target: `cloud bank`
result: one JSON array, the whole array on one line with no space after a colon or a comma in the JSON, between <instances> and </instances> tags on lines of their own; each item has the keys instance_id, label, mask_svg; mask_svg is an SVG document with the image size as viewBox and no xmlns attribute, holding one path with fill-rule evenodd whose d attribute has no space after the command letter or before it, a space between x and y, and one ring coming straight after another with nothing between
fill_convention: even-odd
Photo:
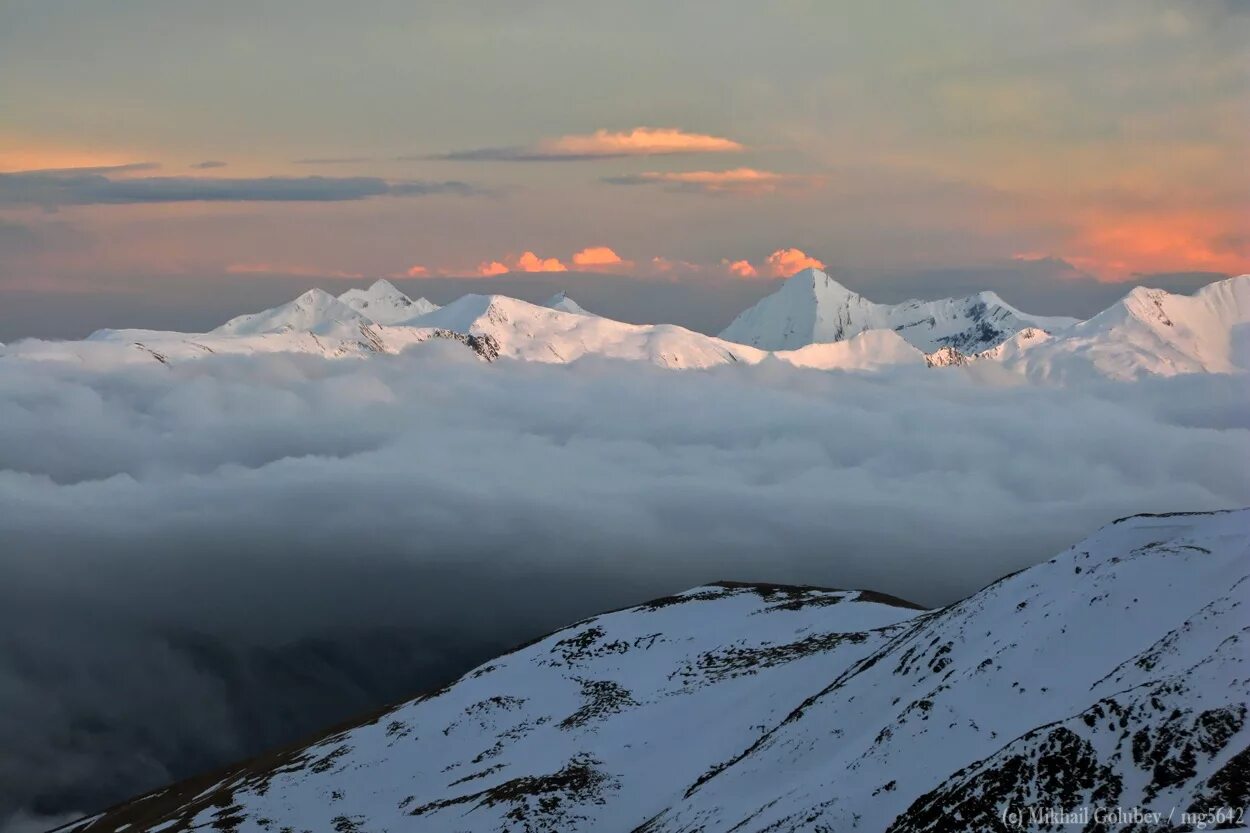
<instances>
[{"instance_id":1,"label":"cloud bank","mask_svg":"<svg viewBox=\"0 0 1250 833\"><path fill-rule=\"evenodd\" d=\"M1241 379L1212 375L1074 390L1025 387L960 371L868 377L800 370L774 363L687 373L589 359L566 367L480 362L457 344L426 344L397 357L336 361L276 355L91 372L79 366L0 361L0 605L0 816L21 807L39 816L87 809L289 738L372 705L411 694L511 643L585 614L714 579L752 579L877 588L932 605L947 602L1007 572L1044 559L1112 518L1134 512L1216 508L1249 504L1250 395Z\"/></svg>"}]
</instances>

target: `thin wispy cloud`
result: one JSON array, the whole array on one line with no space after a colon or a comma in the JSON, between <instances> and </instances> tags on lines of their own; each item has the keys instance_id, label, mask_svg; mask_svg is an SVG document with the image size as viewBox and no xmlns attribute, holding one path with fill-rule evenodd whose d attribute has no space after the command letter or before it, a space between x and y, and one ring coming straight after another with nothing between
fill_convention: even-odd
<instances>
[{"instance_id":1,"label":"thin wispy cloud","mask_svg":"<svg viewBox=\"0 0 1250 833\"><path fill-rule=\"evenodd\" d=\"M73 205L139 204L193 202L333 202L359 200L379 196L416 196L434 194L473 194L479 191L467 183L456 181L390 181L374 177L271 177L249 178L165 177L113 178L100 172L66 171L35 171L0 174L0 205L36 205L50 207Z\"/></svg>"},{"instance_id":2,"label":"thin wispy cloud","mask_svg":"<svg viewBox=\"0 0 1250 833\"><path fill-rule=\"evenodd\" d=\"M23 170L0 172L0 176L88 176L116 174L155 170L161 167L159 163L151 162L137 162L112 165L72 167L40 168Z\"/></svg>"},{"instance_id":3,"label":"thin wispy cloud","mask_svg":"<svg viewBox=\"0 0 1250 833\"><path fill-rule=\"evenodd\" d=\"M190 167L194 169L212 169L224 167L228 164L224 161L212 160L208 160L193 164Z\"/></svg>"},{"instance_id":4,"label":"thin wispy cloud","mask_svg":"<svg viewBox=\"0 0 1250 833\"><path fill-rule=\"evenodd\" d=\"M544 140L532 146L491 147L449 152L426 158L456 161L575 161L639 156L741 152L747 148L733 139L674 128L637 127L629 131L612 131L601 129L589 134L571 134Z\"/></svg>"},{"instance_id":5,"label":"thin wispy cloud","mask_svg":"<svg viewBox=\"0 0 1250 833\"><path fill-rule=\"evenodd\" d=\"M348 157L319 157L303 158L292 160L292 164L303 165L326 165L355 164L375 161L372 157L362 156Z\"/></svg>"},{"instance_id":6,"label":"thin wispy cloud","mask_svg":"<svg viewBox=\"0 0 1250 833\"><path fill-rule=\"evenodd\" d=\"M615 185L662 185L672 190L705 193L740 193L753 194L774 192L781 187L816 183L814 178L743 167L718 171L707 170L676 172L645 172L637 174L603 177L602 182Z\"/></svg>"}]
</instances>

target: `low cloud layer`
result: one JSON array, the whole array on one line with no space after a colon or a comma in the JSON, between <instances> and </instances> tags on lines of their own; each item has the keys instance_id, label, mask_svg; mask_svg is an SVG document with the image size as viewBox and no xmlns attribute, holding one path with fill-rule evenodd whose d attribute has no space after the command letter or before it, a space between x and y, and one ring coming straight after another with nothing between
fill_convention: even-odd
<instances>
[{"instance_id":1,"label":"low cloud layer","mask_svg":"<svg viewBox=\"0 0 1250 833\"><path fill-rule=\"evenodd\" d=\"M1209 509L1249 504L1250 395L1241 379L1211 375L1073 390L1036 388L960 371L857 377L767 364L688 373L593 360L566 367L480 362L459 345L435 343L396 357L333 361L294 356L225 357L91 373L80 366L0 361L0 618L0 815L20 809L42 816L84 810L312 730L315 726L437 683L504 646L583 615L719 578L871 587L932 605L951 601L1006 573L1046 558L1115 517L1136 512Z\"/></svg>"}]
</instances>

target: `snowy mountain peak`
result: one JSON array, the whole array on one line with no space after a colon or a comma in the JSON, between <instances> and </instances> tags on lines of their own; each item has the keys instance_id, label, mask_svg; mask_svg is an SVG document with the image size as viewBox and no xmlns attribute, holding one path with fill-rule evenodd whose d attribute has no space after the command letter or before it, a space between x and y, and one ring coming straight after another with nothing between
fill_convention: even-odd
<instances>
[{"instance_id":1,"label":"snowy mountain peak","mask_svg":"<svg viewBox=\"0 0 1250 833\"><path fill-rule=\"evenodd\" d=\"M384 278L379 278L368 288L367 292L371 295L377 296L382 295L405 295L388 280Z\"/></svg>"},{"instance_id":2,"label":"snowy mountain peak","mask_svg":"<svg viewBox=\"0 0 1250 833\"><path fill-rule=\"evenodd\" d=\"M1147 375L1170 375L1207 372L1228 373L1250 370L1250 274L1211 283L1189 296L1141 286L1132 288L1122 299L1092 318L1067 329L1053 339L1023 345L994 357L1012 369L1034 379L1062 381L1094 377L1132 379Z\"/></svg>"},{"instance_id":3,"label":"snowy mountain peak","mask_svg":"<svg viewBox=\"0 0 1250 833\"><path fill-rule=\"evenodd\" d=\"M251 335L289 331L312 332L329 324L364 321L363 317L353 309L332 295L320 289L310 289L290 302L262 312L242 315L232 319L212 332L225 335Z\"/></svg>"},{"instance_id":4,"label":"snowy mountain peak","mask_svg":"<svg viewBox=\"0 0 1250 833\"><path fill-rule=\"evenodd\" d=\"M806 292L810 289L813 296L817 301L829 301L859 295L837 281L824 271L816 268L808 268L796 273L785 280L782 286L792 292L802 291Z\"/></svg>"},{"instance_id":5,"label":"snowy mountain peak","mask_svg":"<svg viewBox=\"0 0 1250 833\"><path fill-rule=\"evenodd\" d=\"M561 291L552 296L543 303L544 307L577 314L591 314L569 297L565 291Z\"/></svg>"},{"instance_id":6,"label":"snowy mountain peak","mask_svg":"<svg viewBox=\"0 0 1250 833\"><path fill-rule=\"evenodd\" d=\"M411 319L431 312L439 308L424 298L414 301L386 279L379 279L367 289L352 288L339 296L339 300L377 323L392 324Z\"/></svg>"},{"instance_id":7,"label":"snowy mountain peak","mask_svg":"<svg viewBox=\"0 0 1250 833\"><path fill-rule=\"evenodd\" d=\"M1063 329L1077 322L1073 319L1030 316L1005 303L997 294L987 291L966 298L926 301L913 300L894 305L874 303L836 281L823 271L808 268L791 277L776 291L739 315L720 335L724 339L771 350L793 349L814 343L842 341L869 329L892 329L923 353L932 353L947 346L968 354L993 347L1028 325L1050 330Z\"/></svg>"}]
</instances>

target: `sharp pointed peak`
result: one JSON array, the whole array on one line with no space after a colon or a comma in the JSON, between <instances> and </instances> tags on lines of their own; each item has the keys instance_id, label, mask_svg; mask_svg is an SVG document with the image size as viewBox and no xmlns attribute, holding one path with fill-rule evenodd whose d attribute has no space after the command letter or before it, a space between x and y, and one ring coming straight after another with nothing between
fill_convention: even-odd
<instances>
[{"instance_id":1,"label":"sharp pointed peak","mask_svg":"<svg viewBox=\"0 0 1250 833\"><path fill-rule=\"evenodd\" d=\"M576 313L586 313L586 310L574 300L568 296L567 291L561 290L543 302L542 306L560 311Z\"/></svg>"},{"instance_id":2,"label":"sharp pointed peak","mask_svg":"<svg viewBox=\"0 0 1250 833\"><path fill-rule=\"evenodd\" d=\"M786 279L780 291L792 292L813 292L818 298L837 297L855 297L857 293L843 285L823 270L816 268L808 268L800 271Z\"/></svg>"},{"instance_id":3,"label":"sharp pointed peak","mask_svg":"<svg viewBox=\"0 0 1250 833\"><path fill-rule=\"evenodd\" d=\"M389 291L404 294L391 281L385 278L379 278L372 283L369 288L369 292L380 291Z\"/></svg>"},{"instance_id":4,"label":"sharp pointed peak","mask_svg":"<svg viewBox=\"0 0 1250 833\"><path fill-rule=\"evenodd\" d=\"M328 292L319 288L311 288L295 298L293 302L323 302L334 300L338 299Z\"/></svg>"}]
</instances>

